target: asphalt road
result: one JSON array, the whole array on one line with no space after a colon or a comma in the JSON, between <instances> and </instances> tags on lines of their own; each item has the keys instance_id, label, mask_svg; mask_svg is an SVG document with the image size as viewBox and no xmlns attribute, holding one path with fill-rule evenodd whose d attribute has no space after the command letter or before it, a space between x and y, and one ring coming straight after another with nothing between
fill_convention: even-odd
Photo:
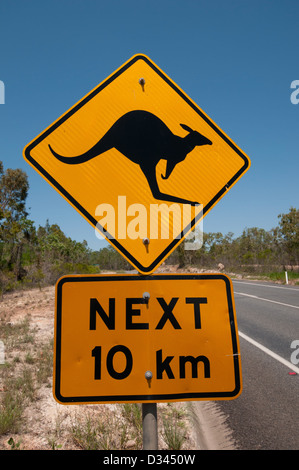
<instances>
[{"instance_id":1,"label":"asphalt road","mask_svg":"<svg viewBox=\"0 0 299 470\"><path fill-rule=\"evenodd\" d=\"M240 341L243 384L243 390L241 396L235 400L218 402L222 411L227 417L226 423L232 431L233 436L239 450L299 450L299 364L292 364L299 360L299 286L280 286L271 283L243 281L233 281L236 312ZM294 340L298 340L297 347L291 347Z\"/></svg>"}]
</instances>

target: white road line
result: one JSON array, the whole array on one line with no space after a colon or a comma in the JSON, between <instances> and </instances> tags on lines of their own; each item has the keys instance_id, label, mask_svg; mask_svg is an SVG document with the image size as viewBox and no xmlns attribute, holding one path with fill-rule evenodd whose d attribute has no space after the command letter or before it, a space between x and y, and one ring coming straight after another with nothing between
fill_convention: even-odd
<instances>
[{"instance_id":1,"label":"white road line","mask_svg":"<svg viewBox=\"0 0 299 470\"><path fill-rule=\"evenodd\" d=\"M274 288L278 289L291 290L295 293L297 289L298 294L299 293L299 289L288 287L280 286L276 286L264 284L255 283L254 281L252 282L239 281L232 279L233 283L245 284L253 286L258 286L265 287Z\"/></svg>"},{"instance_id":2,"label":"white road line","mask_svg":"<svg viewBox=\"0 0 299 470\"><path fill-rule=\"evenodd\" d=\"M258 296L245 293L239 292L234 291L234 294L237 294L253 298L260 300L266 301L289 307L299 309L299 306L295 306L293 305L280 302L272 300L259 297Z\"/></svg>"},{"instance_id":3,"label":"white road line","mask_svg":"<svg viewBox=\"0 0 299 470\"><path fill-rule=\"evenodd\" d=\"M267 354L286 366L298 374L299 374L299 368L290 362L284 359L283 358L267 348L254 340L243 333L239 331L239 336L240 336L244 339L252 344Z\"/></svg>"}]
</instances>

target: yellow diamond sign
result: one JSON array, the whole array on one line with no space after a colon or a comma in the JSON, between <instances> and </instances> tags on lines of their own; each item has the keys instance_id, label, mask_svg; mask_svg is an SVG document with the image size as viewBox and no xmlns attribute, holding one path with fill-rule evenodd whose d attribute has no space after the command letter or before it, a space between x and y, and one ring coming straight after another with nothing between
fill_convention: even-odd
<instances>
[{"instance_id":1,"label":"yellow diamond sign","mask_svg":"<svg viewBox=\"0 0 299 470\"><path fill-rule=\"evenodd\" d=\"M156 65L146 55L135 55L32 141L24 150L24 158L96 229L96 233L103 235L140 273L151 273L189 234L208 212L250 167L250 160L213 121Z\"/></svg>"}]
</instances>

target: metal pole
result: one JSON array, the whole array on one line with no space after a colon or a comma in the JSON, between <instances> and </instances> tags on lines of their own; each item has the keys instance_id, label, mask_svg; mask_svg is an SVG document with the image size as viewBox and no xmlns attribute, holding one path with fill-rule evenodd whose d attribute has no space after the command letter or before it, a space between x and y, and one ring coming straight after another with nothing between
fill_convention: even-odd
<instances>
[{"instance_id":1,"label":"metal pole","mask_svg":"<svg viewBox=\"0 0 299 470\"><path fill-rule=\"evenodd\" d=\"M143 450L158 450L158 442L157 419L157 403L142 403L142 411L143 433Z\"/></svg>"}]
</instances>

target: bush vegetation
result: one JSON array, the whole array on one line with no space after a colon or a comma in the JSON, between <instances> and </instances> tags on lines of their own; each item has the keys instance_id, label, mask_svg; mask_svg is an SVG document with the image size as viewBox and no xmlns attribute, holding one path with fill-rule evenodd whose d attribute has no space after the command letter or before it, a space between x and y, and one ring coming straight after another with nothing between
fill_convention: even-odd
<instances>
[{"instance_id":1,"label":"bush vegetation","mask_svg":"<svg viewBox=\"0 0 299 470\"><path fill-rule=\"evenodd\" d=\"M85 242L77 242L66 236L57 224L51 224L47 221L45 226L36 227L33 221L29 219L26 209L26 200L29 189L27 174L20 169L5 169L0 161L0 294L20 287L27 288L54 284L61 275L68 274L94 274L106 270L129 270L133 267L111 246L93 252ZM285 270L291 271L288 278L292 278L292 273L298 272L299 258L299 210L291 207L288 213L278 215L278 226L269 231L256 227L244 229L241 236L235 238L233 233L204 233L202 249L185 251L183 242L167 259L165 264L176 264L182 268L187 265L203 268L215 269L220 264L224 266L226 272L236 272L259 273L275 278L283 278Z\"/></svg>"}]
</instances>

